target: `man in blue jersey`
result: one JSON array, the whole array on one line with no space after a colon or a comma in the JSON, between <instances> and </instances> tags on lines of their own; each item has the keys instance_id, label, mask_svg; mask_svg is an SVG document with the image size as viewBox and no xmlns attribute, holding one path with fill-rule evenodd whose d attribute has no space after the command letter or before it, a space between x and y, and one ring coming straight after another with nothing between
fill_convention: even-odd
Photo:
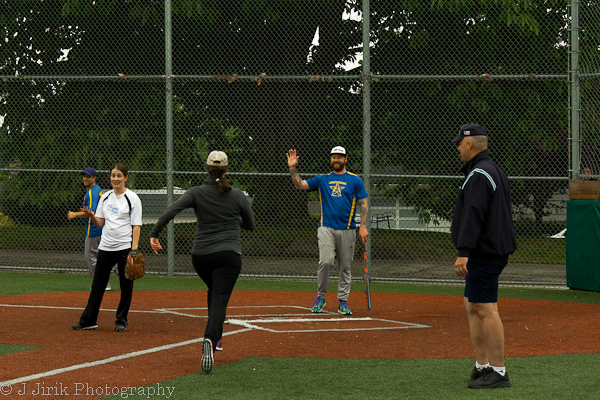
<instances>
[{"instance_id":1,"label":"man in blue jersey","mask_svg":"<svg viewBox=\"0 0 600 400\"><path fill-rule=\"evenodd\" d=\"M76 212L68 211L68 219L72 220L76 218L85 218L85 231L86 235L84 255L86 264L92 277L94 277L98 252L98 247L102 233L102 228L98 228L92 223L90 218L87 218L83 212ZM83 183L86 189L86 193L84 199L83 206L95 212L99 201L103 193L99 185L96 184L97 173L95 169L91 167L86 167L83 171ZM105 290L112 290L109 282Z\"/></svg>"},{"instance_id":2,"label":"man in blue jersey","mask_svg":"<svg viewBox=\"0 0 600 400\"><path fill-rule=\"evenodd\" d=\"M326 304L325 300L330 278L330 270L337 256L339 266L338 297L339 304L338 313L345 315L353 314L347 303L351 285L351 266L353 258L356 238L356 229L355 218L356 210L359 206L361 219L359 234L363 244L367 242L368 234L367 228L368 214L368 195L361 179L356 175L346 171L347 156L346 151L342 146L336 146L331 151L330 163L333 171L326 175L320 175L308 180L302 180L297 173L298 158L296 150L291 150L287 153L288 163L292 181L296 189L311 191L318 190L321 204L321 217L318 232L319 254L319 262L317 274L318 290L317 297L312 308L312 312L320 313Z\"/></svg>"}]
</instances>

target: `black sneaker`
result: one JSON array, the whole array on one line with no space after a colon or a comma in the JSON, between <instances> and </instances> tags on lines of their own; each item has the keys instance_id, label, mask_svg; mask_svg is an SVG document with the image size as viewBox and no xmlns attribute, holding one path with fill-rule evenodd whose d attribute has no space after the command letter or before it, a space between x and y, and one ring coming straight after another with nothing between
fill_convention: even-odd
<instances>
[{"instance_id":1,"label":"black sneaker","mask_svg":"<svg viewBox=\"0 0 600 400\"><path fill-rule=\"evenodd\" d=\"M126 327L125 325L117 324L115 327L114 331L117 332L124 332L126 331Z\"/></svg>"},{"instance_id":2,"label":"black sneaker","mask_svg":"<svg viewBox=\"0 0 600 400\"><path fill-rule=\"evenodd\" d=\"M204 372L209 372L212 370L214 363L213 352L213 348L211 340L205 337L202 343L202 350L201 367Z\"/></svg>"},{"instance_id":3,"label":"black sneaker","mask_svg":"<svg viewBox=\"0 0 600 400\"><path fill-rule=\"evenodd\" d=\"M78 323L73 325L70 327L74 330L93 330L97 329L98 325L97 324L91 325L84 325L80 323Z\"/></svg>"},{"instance_id":4,"label":"black sneaker","mask_svg":"<svg viewBox=\"0 0 600 400\"><path fill-rule=\"evenodd\" d=\"M468 388L483 389L496 388L511 387L511 383L510 383L507 371L504 376L500 375L498 372L494 371L492 367L488 367L483 370L483 375L476 380L468 383Z\"/></svg>"},{"instance_id":5,"label":"black sneaker","mask_svg":"<svg viewBox=\"0 0 600 400\"><path fill-rule=\"evenodd\" d=\"M479 370L477 367L474 367L470 375L471 376L471 380L476 380L480 378L484 373L484 369Z\"/></svg>"}]
</instances>

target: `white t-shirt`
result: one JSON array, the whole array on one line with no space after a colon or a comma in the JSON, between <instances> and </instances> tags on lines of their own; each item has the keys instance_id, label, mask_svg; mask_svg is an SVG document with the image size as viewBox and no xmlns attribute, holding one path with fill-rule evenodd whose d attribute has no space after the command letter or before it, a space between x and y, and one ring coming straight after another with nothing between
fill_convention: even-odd
<instances>
[{"instance_id":1,"label":"white t-shirt","mask_svg":"<svg viewBox=\"0 0 600 400\"><path fill-rule=\"evenodd\" d=\"M113 190L103 194L99 202L96 212L96 217L105 219L101 240L98 249L106 251L116 251L131 248L132 236L132 226L142 226L142 204L137 194L127 188L124 193L120 195L116 195ZM131 214L127 200L128 198L131 205Z\"/></svg>"}]
</instances>

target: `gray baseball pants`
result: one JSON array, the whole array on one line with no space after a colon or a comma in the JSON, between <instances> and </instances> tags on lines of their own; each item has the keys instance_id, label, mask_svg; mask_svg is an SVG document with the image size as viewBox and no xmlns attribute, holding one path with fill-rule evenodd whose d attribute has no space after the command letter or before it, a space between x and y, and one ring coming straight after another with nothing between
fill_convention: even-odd
<instances>
[{"instance_id":1,"label":"gray baseball pants","mask_svg":"<svg viewBox=\"0 0 600 400\"><path fill-rule=\"evenodd\" d=\"M85 261L89 271L92 277L94 277L95 273L96 266L98 253L98 247L101 239L101 235L96 237L86 237L85 244L85 251L84 249L85 257Z\"/></svg>"},{"instance_id":2,"label":"gray baseball pants","mask_svg":"<svg viewBox=\"0 0 600 400\"><path fill-rule=\"evenodd\" d=\"M317 272L318 296L325 299L329 284L330 270L334 263L337 256L339 269L338 292L338 301L347 301L351 287L351 267L353 259L356 237L356 230L352 229L348 230L338 230L326 227L318 227L319 263Z\"/></svg>"},{"instance_id":3,"label":"gray baseball pants","mask_svg":"<svg viewBox=\"0 0 600 400\"><path fill-rule=\"evenodd\" d=\"M91 238L86 236L85 244L85 248L84 252L86 265L92 277L94 277L95 273L98 253L98 247L101 240L101 236ZM110 272L115 272L117 269L117 264L115 264Z\"/></svg>"}]
</instances>

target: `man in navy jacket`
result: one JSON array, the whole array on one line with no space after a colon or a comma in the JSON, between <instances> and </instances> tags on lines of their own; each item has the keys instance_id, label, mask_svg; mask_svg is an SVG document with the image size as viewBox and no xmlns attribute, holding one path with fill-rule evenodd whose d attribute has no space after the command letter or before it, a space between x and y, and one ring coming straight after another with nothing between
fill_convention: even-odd
<instances>
[{"instance_id":1,"label":"man in navy jacket","mask_svg":"<svg viewBox=\"0 0 600 400\"><path fill-rule=\"evenodd\" d=\"M458 257L454 265L456 274L465 277L464 305L467 311L471 337L477 359L475 367L471 373L472 381L468 383L469 388L490 388L511 386L504 364L504 330L497 306L498 280L500 274L508 262L508 256L516 250L515 228L512 220L510 186L506 173L492 161L491 154L487 148L487 134L485 128L477 124L471 123L462 126L457 137L451 141L458 144L458 150L462 160L465 164L462 169L465 179L460 187L454 210L451 231L453 241L458 251Z\"/></svg>"}]
</instances>

